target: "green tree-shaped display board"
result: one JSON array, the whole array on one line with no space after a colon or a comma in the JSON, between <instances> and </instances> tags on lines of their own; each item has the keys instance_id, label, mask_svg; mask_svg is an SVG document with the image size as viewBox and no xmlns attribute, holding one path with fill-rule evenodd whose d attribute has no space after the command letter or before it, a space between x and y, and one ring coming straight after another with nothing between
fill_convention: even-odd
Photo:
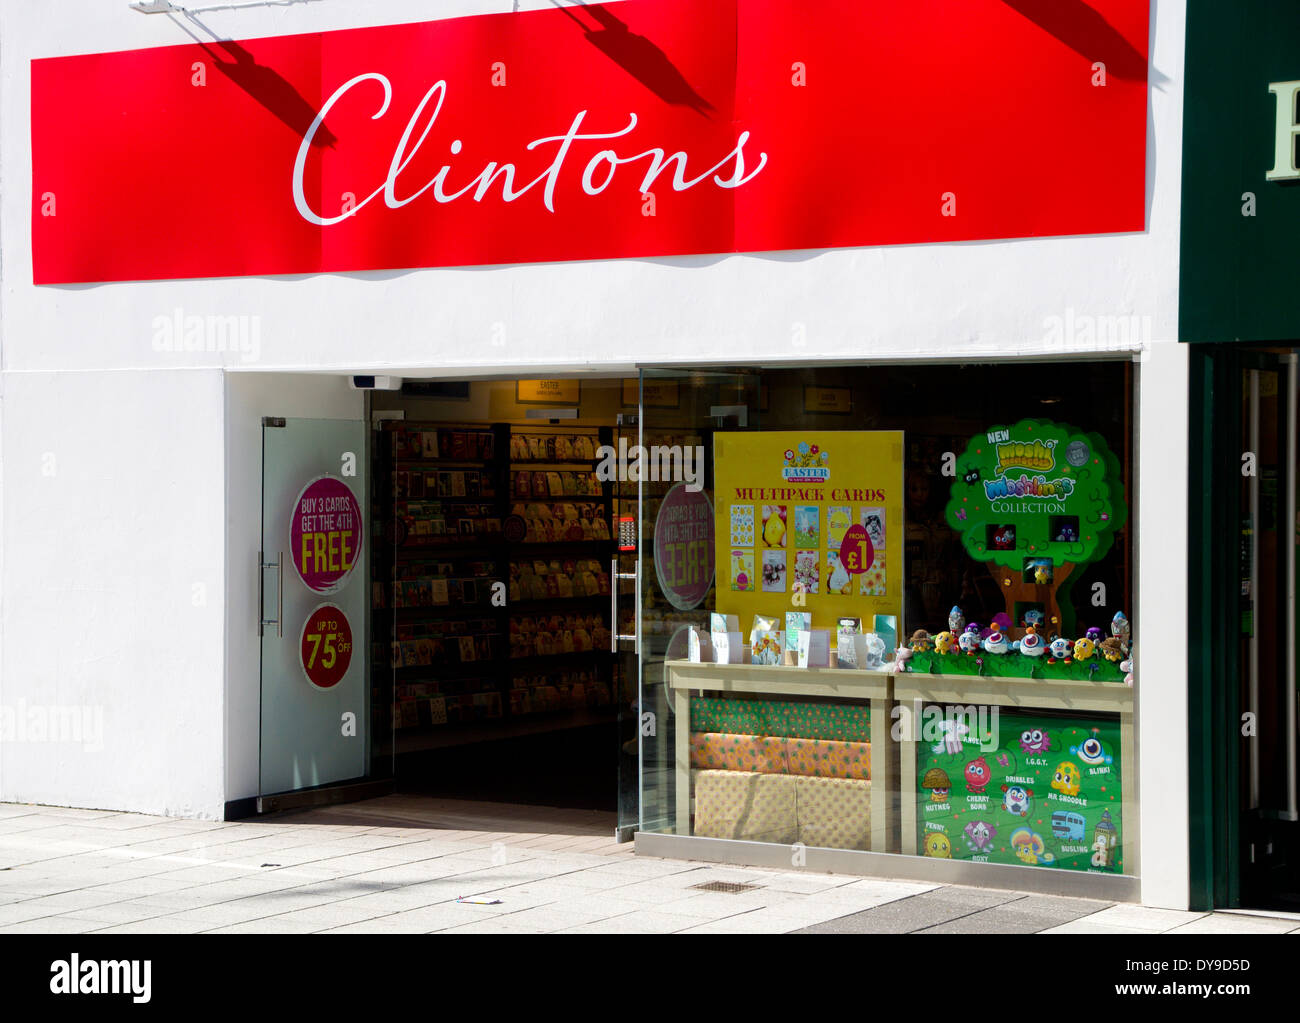
<instances>
[{"instance_id":1,"label":"green tree-shaped display board","mask_svg":"<svg viewBox=\"0 0 1300 1023\"><path fill-rule=\"evenodd\" d=\"M1077 622L1067 593L1076 568L1103 557L1128 516L1118 461L1100 436L1047 420L1024 419L1011 426L995 426L972 438L956 462L956 474L946 512L948 526L962 534L963 547L974 560L986 562L1004 594L1008 616L1018 623L1015 608L1039 605L1044 610L1046 632L1073 635Z\"/></svg>"}]
</instances>

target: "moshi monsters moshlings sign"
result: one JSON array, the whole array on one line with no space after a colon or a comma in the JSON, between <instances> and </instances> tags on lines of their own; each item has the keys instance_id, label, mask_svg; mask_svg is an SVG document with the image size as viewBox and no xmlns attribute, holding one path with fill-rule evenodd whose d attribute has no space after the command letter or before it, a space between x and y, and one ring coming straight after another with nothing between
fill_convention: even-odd
<instances>
[{"instance_id":1,"label":"moshi monsters moshlings sign","mask_svg":"<svg viewBox=\"0 0 1300 1023\"><path fill-rule=\"evenodd\" d=\"M1090 719L1000 708L995 729L982 737L978 728L952 726L917 744L916 764L917 850L924 856L1107 873L1124 873L1121 831L1123 820L1122 772L1119 720L1103 715Z\"/></svg>"},{"instance_id":2,"label":"moshi monsters moshlings sign","mask_svg":"<svg viewBox=\"0 0 1300 1023\"><path fill-rule=\"evenodd\" d=\"M961 534L964 549L973 560L987 562L1005 598L1007 614L1016 622L1015 605L1040 605L1046 615L1044 633L1072 635L1077 624L1068 591L1079 567L1106 555L1128 516L1118 461L1100 435L1046 420L1024 419L1010 426L997 425L974 437L957 460L946 516L949 527Z\"/></svg>"}]
</instances>

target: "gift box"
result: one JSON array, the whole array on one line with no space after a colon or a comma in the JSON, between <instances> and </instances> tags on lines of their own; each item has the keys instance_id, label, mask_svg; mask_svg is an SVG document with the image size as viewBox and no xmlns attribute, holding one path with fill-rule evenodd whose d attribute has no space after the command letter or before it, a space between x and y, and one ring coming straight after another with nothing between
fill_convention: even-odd
<instances>
[{"instance_id":1,"label":"gift box","mask_svg":"<svg viewBox=\"0 0 1300 1023\"><path fill-rule=\"evenodd\" d=\"M866 780L870 777L870 743L750 735L731 733L696 733L690 736L691 767L701 769L727 770L757 773L772 773Z\"/></svg>"},{"instance_id":2,"label":"gift box","mask_svg":"<svg viewBox=\"0 0 1300 1023\"><path fill-rule=\"evenodd\" d=\"M821 739L849 742L870 742L870 708L866 704L838 705L784 701L697 697L690 701L690 728L692 732L711 732Z\"/></svg>"},{"instance_id":3,"label":"gift box","mask_svg":"<svg viewBox=\"0 0 1300 1023\"><path fill-rule=\"evenodd\" d=\"M696 777L694 834L698 836L789 844L794 842L797 830L795 811L797 779L787 775L717 770L701 770Z\"/></svg>"},{"instance_id":4,"label":"gift box","mask_svg":"<svg viewBox=\"0 0 1300 1023\"><path fill-rule=\"evenodd\" d=\"M794 777L797 812L796 828L798 841L808 846L825 848L867 850L871 849L871 782L865 780L816 777Z\"/></svg>"},{"instance_id":5,"label":"gift box","mask_svg":"<svg viewBox=\"0 0 1300 1023\"><path fill-rule=\"evenodd\" d=\"M698 697L690 700L690 728L692 732L711 732L762 735L766 733L763 711L764 701L739 700Z\"/></svg>"},{"instance_id":6,"label":"gift box","mask_svg":"<svg viewBox=\"0 0 1300 1023\"><path fill-rule=\"evenodd\" d=\"M798 738L793 737L784 740L787 769L792 775L838 779L870 780L870 743Z\"/></svg>"},{"instance_id":7,"label":"gift box","mask_svg":"<svg viewBox=\"0 0 1300 1023\"><path fill-rule=\"evenodd\" d=\"M785 773L779 770L764 771L766 756L763 736L730 733L694 732L690 737L692 767L701 769L738 771L750 773ZM775 756L778 768L782 762L779 747Z\"/></svg>"}]
</instances>

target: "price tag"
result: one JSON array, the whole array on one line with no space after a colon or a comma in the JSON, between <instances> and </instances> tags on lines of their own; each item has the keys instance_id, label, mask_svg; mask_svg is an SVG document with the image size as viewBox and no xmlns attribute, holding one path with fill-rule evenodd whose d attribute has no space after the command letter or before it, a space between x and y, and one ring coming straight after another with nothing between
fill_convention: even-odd
<instances>
[{"instance_id":1,"label":"price tag","mask_svg":"<svg viewBox=\"0 0 1300 1023\"><path fill-rule=\"evenodd\" d=\"M866 528L860 524L852 524L846 531L839 551L840 561L846 572L851 575L864 573L869 570L874 562L874 549Z\"/></svg>"},{"instance_id":2,"label":"price tag","mask_svg":"<svg viewBox=\"0 0 1300 1023\"><path fill-rule=\"evenodd\" d=\"M303 628L300 647L303 670L309 682L317 689L330 690L344 678L350 665L353 645L351 628L343 611L334 605L324 604L316 608L308 618Z\"/></svg>"}]
</instances>

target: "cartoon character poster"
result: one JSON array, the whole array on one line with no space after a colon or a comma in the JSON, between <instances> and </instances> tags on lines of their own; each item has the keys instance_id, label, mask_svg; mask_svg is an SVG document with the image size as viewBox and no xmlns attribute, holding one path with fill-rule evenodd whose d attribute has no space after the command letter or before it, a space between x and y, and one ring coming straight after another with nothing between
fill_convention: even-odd
<instances>
[{"instance_id":1,"label":"cartoon character poster","mask_svg":"<svg viewBox=\"0 0 1300 1023\"><path fill-rule=\"evenodd\" d=\"M940 740L917 743L918 853L970 861L1040 866L1123 874L1120 733L1118 718L1081 719L1000 708L991 751L983 749L977 727L947 726Z\"/></svg>"},{"instance_id":2,"label":"cartoon character poster","mask_svg":"<svg viewBox=\"0 0 1300 1023\"><path fill-rule=\"evenodd\" d=\"M1006 602L1006 613L1017 621L1016 604L1043 606L1052 632L1080 633L1077 618L1086 616L1081 607L1077 614L1070 591L1087 566L1105 557L1128 520L1121 464L1100 434L1084 432L1068 424L1041 419L1024 419L1010 425L993 425L972 437L958 459L945 514L948 526L960 535L966 555L988 565Z\"/></svg>"}]
</instances>

